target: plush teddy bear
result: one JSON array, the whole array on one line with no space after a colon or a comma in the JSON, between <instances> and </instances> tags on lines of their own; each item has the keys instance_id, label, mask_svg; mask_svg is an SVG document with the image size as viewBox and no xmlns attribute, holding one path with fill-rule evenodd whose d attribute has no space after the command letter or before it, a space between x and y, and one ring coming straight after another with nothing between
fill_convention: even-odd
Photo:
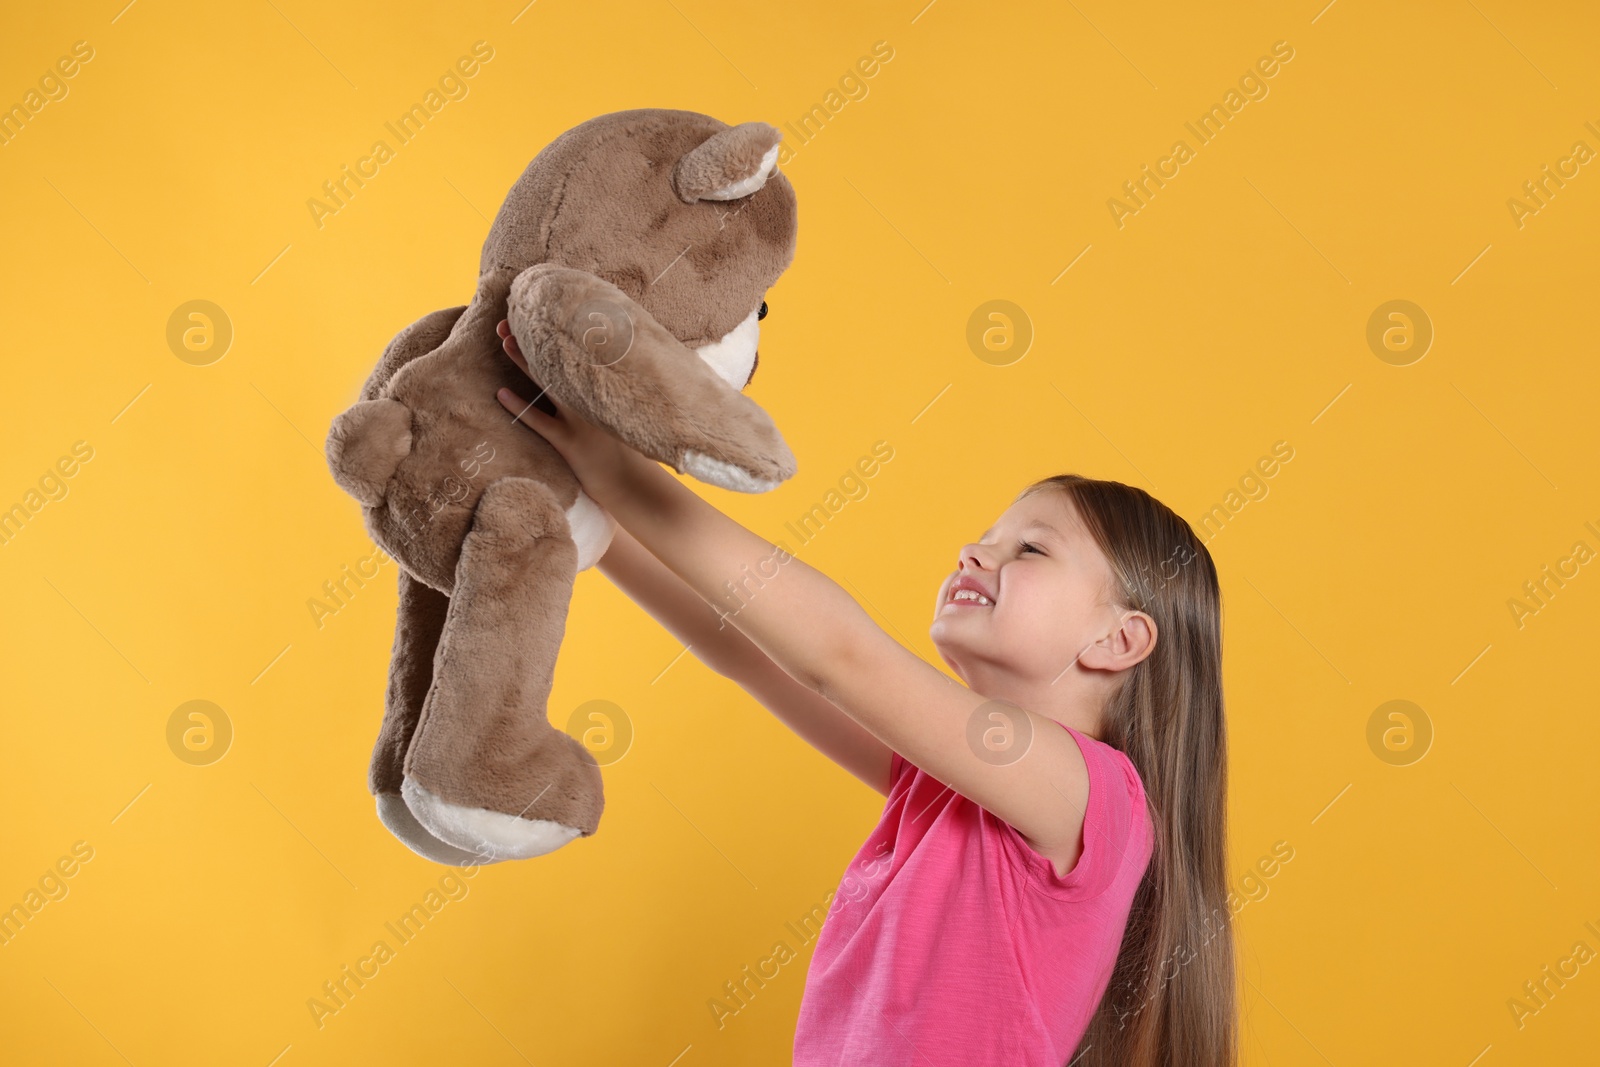
<instances>
[{"instance_id":1,"label":"plush teddy bear","mask_svg":"<svg viewBox=\"0 0 1600 1067\"><path fill-rule=\"evenodd\" d=\"M393 338L353 404L332 421L325 450L335 481L361 503L367 531L399 564L398 614L382 722L368 775L381 822L415 852L440 863L490 862L541 855L596 831L604 802L599 764L580 742L549 724L546 706L576 574L599 561L616 530L615 520L591 500L554 446L510 416L495 396L505 386L554 415L545 392L646 455L706 483L743 492L767 492L796 473L796 461L768 414L741 392L754 375L764 295L793 260L796 232L796 194L776 165L780 132L766 123L727 124L691 110L637 109L598 116L563 133L540 151L509 191L483 246L473 302L427 314ZM495 327L506 318L528 364L527 375L505 354Z\"/></svg>"}]
</instances>

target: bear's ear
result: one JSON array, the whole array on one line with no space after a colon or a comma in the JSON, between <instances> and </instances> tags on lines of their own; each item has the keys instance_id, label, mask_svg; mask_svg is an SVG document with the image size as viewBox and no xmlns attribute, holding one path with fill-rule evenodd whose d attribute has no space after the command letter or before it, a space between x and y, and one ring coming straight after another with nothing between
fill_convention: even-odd
<instances>
[{"instance_id":1,"label":"bear's ear","mask_svg":"<svg viewBox=\"0 0 1600 1067\"><path fill-rule=\"evenodd\" d=\"M775 168L782 133L776 128L764 122L745 122L715 134L682 157L674 168L672 180L675 192L686 204L701 200L731 200L749 195L760 189Z\"/></svg>"}]
</instances>

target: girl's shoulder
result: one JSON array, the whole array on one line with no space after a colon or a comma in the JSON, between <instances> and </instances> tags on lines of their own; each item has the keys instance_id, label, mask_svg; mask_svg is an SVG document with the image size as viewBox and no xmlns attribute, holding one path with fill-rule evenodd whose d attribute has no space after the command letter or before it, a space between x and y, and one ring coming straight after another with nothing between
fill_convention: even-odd
<instances>
[{"instance_id":1,"label":"girl's shoulder","mask_svg":"<svg viewBox=\"0 0 1600 1067\"><path fill-rule=\"evenodd\" d=\"M1071 870L1058 874L1053 860L1035 850L1022 832L925 772L896 751L891 758L891 789L885 805L886 833L910 833L907 843L917 850L939 839L958 851L967 847L954 840L972 835L991 842L995 847L979 854L992 855L1019 888L1031 887L1060 900L1088 900L1099 896L1120 880L1137 882L1137 875L1123 871L1132 862L1142 874L1153 845L1153 831L1141 776L1125 752L1059 722L1055 723L1072 735L1087 769L1089 787L1082 831L1082 848Z\"/></svg>"},{"instance_id":2,"label":"girl's shoulder","mask_svg":"<svg viewBox=\"0 0 1600 1067\"><path fill-rule=\"evenodd\" d=\"M1108 743L1081 732L1065 724L1059 724L1071 734L1077 741L1092 774L1096 768L1090 760L1099 761L1102 777L1110 777L1107 767L1115 767L1121 778L1122 785L1131 800L1143 801L1146 797L1142 776L1130 757L1120 749Z\"/></svg>"},{"instance_id":3,"label":"girl's shoulder","mask_svg":"<svg viewBox=\"0 0 1600 1067\"><path fill-rule=\"evenodd\" d=\"M1153 829L1142 779L1130 758L1122 750L1060 722L1056 723L1074 738L1087 770L1089 787L1082 831L1082 847L1074 866L1063 875L1057 873L1052 862L1032 848L1022 834L998 819L994 820L1018 872L1046 894L1067 899L1084 900L1099 896L1115 885L1131 862L1142 874L1153 846Z\"/></svg>"}]
</instances>

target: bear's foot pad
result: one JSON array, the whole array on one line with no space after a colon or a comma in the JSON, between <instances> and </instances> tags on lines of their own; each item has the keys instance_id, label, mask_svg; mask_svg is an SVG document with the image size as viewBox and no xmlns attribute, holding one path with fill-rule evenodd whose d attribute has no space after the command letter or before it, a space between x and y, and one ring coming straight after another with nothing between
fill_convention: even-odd
<instances>
[{"instance_id":1,"label":"bear's foot pad","mask_svg":"<svg viewBox=\"0 0 1600 1067\"><path fill-rule=\"evenodd\" d=\"M402 795L405 806L426 831L440 841L461 850L478 862L497 862L502 860L531 858L551 852L581 835L581 830L552 821L527 819L487 809L453 804L433 794L407 775L402 782Z\"/></svg>"}]
</instances>

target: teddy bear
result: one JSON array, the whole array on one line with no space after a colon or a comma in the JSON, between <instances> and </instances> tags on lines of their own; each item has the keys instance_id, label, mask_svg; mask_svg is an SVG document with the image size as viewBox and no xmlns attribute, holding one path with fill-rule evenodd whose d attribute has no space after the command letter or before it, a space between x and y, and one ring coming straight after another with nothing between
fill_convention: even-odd
<instances>
[{"instance_id":1,"label":"teddy bear","mask_svg":"<svg viewBox=\"0 0 1600 1067\"><path fill-rule=\"evenodd\" d=\"M707 484L747 493L768 492L795 474L796 460L770 416L744 393L758 367L758 323L767 313L765 294L792 262L796 235L796 194L776 165L781 133L766 122L729 124L691 110L637 109L601 115L565 131L539 151L510 189L485 239L472 303L431 312L400 331L389 343L353 405L333 419L325 453L334 481L360 503L366 531L398 564L398 612L381 723L367 777L381 823L413 851L435 862L461 865L536 857L596 832L605 801L599 764L584 744L549 723L547 705L576 575L601 559L617 522L592 500L556 449L509 414L495 395L504 386L555 415L546 393L648 457ZM526 373L505 354L496 325L506 319L527 363Z\"/></svg>"}]
</instances>

